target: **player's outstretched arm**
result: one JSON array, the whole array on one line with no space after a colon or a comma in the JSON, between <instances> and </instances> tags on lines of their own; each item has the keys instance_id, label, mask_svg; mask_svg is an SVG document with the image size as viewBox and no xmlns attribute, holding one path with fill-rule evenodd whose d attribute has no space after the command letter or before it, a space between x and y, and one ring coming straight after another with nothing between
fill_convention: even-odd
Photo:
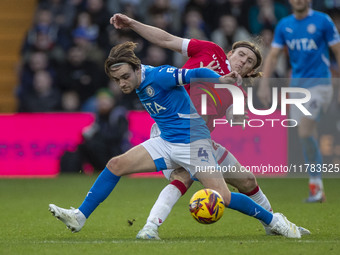
<instances>
[{"instance_id":1,"label":"player's outstretched arm","mask_svg":"<svg viewBox=\"0 0 340 255\"><path fill-rule=\"evenodd\" d=\"M264 106L269 106L271 99L271 97L269 79L271 76L274 68L276 67L279 55L280 55L282 49L280 48L274 48L272 47L269 52L264 62L263 71L263 76L260 82L257 94L261 102Z\"/></svg>"},{"instance_id":2,"label":"player's outstretched arm","mask_svg":"<svg viewBox=\"0 0 340 255\"><path fill-rule=\"evenodd\" d=\"M165 31L155 27L144 24L133 19L123 14L118 13L113 15L110 19L110 23L117 29L127 28L131 29L150 42L164 48L179 52L181 53L182 49L182 44L183 38L178 37L168 33Z\"/></svg>"},{"instance_id":3,"label":"player's outstretched arm","mask_svg":"<svg viewBox=\"0 0 340 255\"><path fill-rule=\"evenodd\" d=\"M330 47L334 54L337 62L337 64L340 68L340 43L337 43L335 44ZM340 70L337 71L340 72ZM338 69L340 69L339 67Z\"/></svg>"}]
</instances>

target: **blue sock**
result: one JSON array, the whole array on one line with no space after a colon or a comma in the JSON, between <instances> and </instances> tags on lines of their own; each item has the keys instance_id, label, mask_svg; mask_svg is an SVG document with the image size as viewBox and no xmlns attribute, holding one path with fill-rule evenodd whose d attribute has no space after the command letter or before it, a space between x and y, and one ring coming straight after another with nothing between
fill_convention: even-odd
<instances>
[{"instance_id":1,"label":"blue sock","mask_svg":"<svg viewBox=\"0 0 340 255\"><path fill-rule=\"evenodd\" d=\"M318 143L314 137L310 136L311 137L303 138L302 141L303 153L305 160L306 164L315 164L315 170L319 169L321 170L321 168L317 167L319 163L321 167L322 162L323 162L321 153L319 148ZM310 165L308 170L310 177L316 177L321 178L321 172L315 171L309 171L311 170L311 166Z\"/></svg>"},{"instance_id":2,"label":"blue sock","mask_svg":"<svg viewBox=\"0 0 340 255\"><path fill-rule=\"evenodd\" d=\"M254 202L254 201L244 194L231 192L231 199L228 208L236 210L245 214L256 218L262 221L266 224L269 225L271 222L273 218L273 214L268 211L261 206Z\"/></svg>"},{"instance_id":3,"label":"blue sock","mask_svg":"<svg viewBox=\"0 0 340 255\"><path fill-rule=\"evenodd\" d=\"M88 193L85 199L79 208L80 211L84 214L87 219L91 214L97 207L100 203L104 201L112 191L113 190L120 179L120 176L117 176L112 173L106 166L105 168L98 177Z\"/></svg>"}]
</instances>

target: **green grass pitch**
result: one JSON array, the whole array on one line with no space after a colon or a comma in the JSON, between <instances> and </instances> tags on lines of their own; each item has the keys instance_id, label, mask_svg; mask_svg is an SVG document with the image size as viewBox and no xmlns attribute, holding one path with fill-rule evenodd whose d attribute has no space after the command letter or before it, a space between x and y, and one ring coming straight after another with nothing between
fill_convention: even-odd
<instances>
[{"instance_id":1,"label":"green grass pitch","mask_svg":"<svg viewBox=\"0 0 340 255\"><path fill-rule=\"evenodd\" d=\"M258 179L260 186L270 200L274 211L279 211L285 214L290 220L311 230L312 235L303 237L299 240L286 238L278 236L265 236L262 226L257 220L231 210L225 210L224 214L220 221L211 225L201 225L192 219L188 210L188 203L192 194L202 187L199 183L195 184L175 206L167 221L160 228L161 241L147 241L135 239L136 234L144 224L150 210L160 191L168 182L164 179L133 179L124 177L110 196L91 216L80 233L73 234L59 221L52 217L48 209L48 204L53 203L66 208L71 206L78 207L97 176L86 176L80 175L63 175L55 179L0 179L0 254L73 254L173 254L250 254L254 255L259 254L340 254L340 212L339 179L324 179L327 198L327 202L323 204L305 204L301 202L307 194L307 179ZM134 220L133 225L129 227L128 220Z\"/></svg>"}]
</instances>

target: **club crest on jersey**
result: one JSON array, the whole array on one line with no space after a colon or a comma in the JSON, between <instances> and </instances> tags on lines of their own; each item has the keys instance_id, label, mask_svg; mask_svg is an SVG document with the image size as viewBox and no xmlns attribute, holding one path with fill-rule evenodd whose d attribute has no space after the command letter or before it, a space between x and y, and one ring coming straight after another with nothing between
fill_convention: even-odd
<instances>
[{"instance_id":1,"label":"club crest on jersey","mask_svg":"<svg viewBox=\"0 0 340 255\"><path fill-rule=\"evenodd\" d=\"M146 92L149 97L153 97L155 95L155 91L154 90L151 86L147 86L146 88Z\"/></svg>"},{"instance_id":2,"label":"club crest on jersey","mask_svg":"<svg viewBox=\"0 0 340 255\"><path fill-rule=\"evenodd\" d=\"M309 24L307 28L307 32L310 34L314 34L316 31L316 26L313 24Z\"/></svg>"}]
</instances>

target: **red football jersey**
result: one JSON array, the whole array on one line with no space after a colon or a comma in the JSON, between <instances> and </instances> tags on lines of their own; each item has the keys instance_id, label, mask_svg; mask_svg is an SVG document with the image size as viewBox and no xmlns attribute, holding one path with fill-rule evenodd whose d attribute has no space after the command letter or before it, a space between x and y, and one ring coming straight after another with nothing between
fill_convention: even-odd
<instances>
[{"instance_id":1,"label":"red football jersey","mask_svg":"<svg viewBox=\"0 0 340 255\"><path fill-rule=\"evenodd\" d=\"M233 103L233 99L231 93L226 89L215 89L212 83L195 83L191 88L189 83L185 87L191 98L199 114L201 114L201 94L207 94L207 114L208 118L207 125L211 132L214 129L213 124L213 119L221 118L225 115L226 111ZM219 63L219 68L214 71L218 72L221 76L230 73L230 69L226 54L220 46L212 42L194 39L189 40L185 39L183 42L182 53L189 57L188 61L184 64L183 68L191 69L200 67L200 62L203 62L203 66L207 66L212 61L216 61L215 65ZM241 86L240 88L246 97L246 93Z\"/></svg>"}]
</instances>

